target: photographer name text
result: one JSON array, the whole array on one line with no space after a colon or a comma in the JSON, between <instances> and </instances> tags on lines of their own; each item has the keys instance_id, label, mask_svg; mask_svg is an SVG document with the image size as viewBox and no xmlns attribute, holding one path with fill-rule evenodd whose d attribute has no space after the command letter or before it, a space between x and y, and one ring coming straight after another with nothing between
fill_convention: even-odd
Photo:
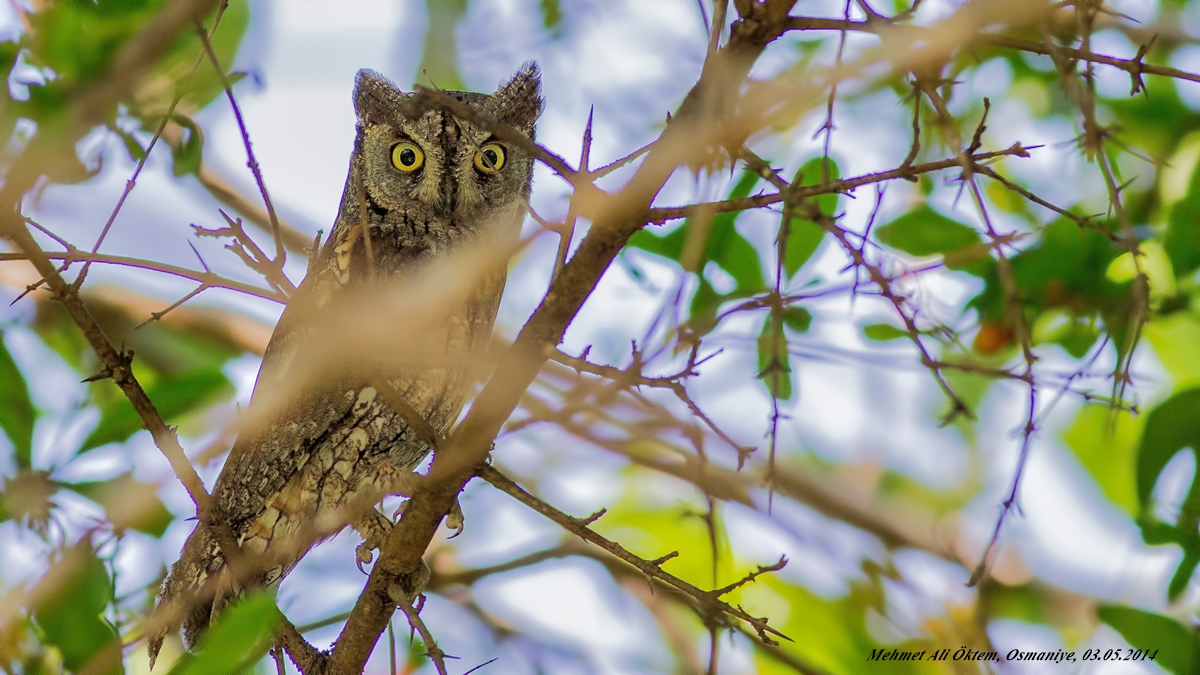
<instances>
[{"instance_id":1,"label":"photographer name text","mask_svg":"<svg viewBox=\"0 0 1200 675\"><path fill-rule=\"evenodd\" d=\"M1012 649L1002 655L995 651L982 651L964 647L957 650L946 649L929 650L872 649L867 658L868 661L918 661L922 660L937 661L1040 661L1058 663L1065 662L1074 663L1078 661L1130 661L1155 660L1159 650L1123 649L1086 649L1080 653L1075 650L1031 651Z\"/></svg>"}]
</instances>

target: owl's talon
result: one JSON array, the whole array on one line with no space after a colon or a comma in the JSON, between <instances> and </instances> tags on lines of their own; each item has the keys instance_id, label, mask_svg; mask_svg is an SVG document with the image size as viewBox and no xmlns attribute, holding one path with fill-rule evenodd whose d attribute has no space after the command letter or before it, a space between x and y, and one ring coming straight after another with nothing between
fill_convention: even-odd
<instances>
[{"instance_id":1,"label":"owl's talon","mask_svg":"<svg viewBox=\"0 0 1200 675\"><path fill-rule=\"evenodd\" d=\"M458 500L456 499L451 509L446 517L446 526L456 531L448 539L452 539L462 534L465 528L465 517Z\"/></svg>"},{"instance_id":2,"label":"owl's talon","mask_svg":"<svg viewBox=\"0 0 1200 675\"><path fill-rule=\"evenodd\" d=\"M372 561L373 557L373 552L379 545L373 546L365 541L356 548L356 564L360 572L366 574L368 573L364 566Z\"/></svg>"},{"instance_id":3,"label":"owl's talon","mask_svg":"<svg viewBox=\"0 0 1200 675\"><path fill-rule=\"evenodd\" d=\"M366 573L364 566L373 560L373 552L379 549L390 531L392 524L384 515L371 508L357 523L353 523L352 527L363 537L363 541L356 549L356 564L361 572Z\"/></svg>"}]
</instances>

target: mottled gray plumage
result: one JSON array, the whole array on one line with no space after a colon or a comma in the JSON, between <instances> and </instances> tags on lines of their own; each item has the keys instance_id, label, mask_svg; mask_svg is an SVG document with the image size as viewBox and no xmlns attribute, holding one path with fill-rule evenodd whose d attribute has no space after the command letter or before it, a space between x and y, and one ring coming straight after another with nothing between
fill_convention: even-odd
<instances>
[{"instance_id":1,"label":"mottled gray plumage","mask_svg":"<svg viewBox=\"0 0 1200 675\"><path fill-rule=\"evenodd\" d=\"M382 282L407 276L473 242L511 243L516 241L530 189L533 160L519 148L494 139L489 131L435 108L408 119L404 112L412 98L377 73L359 71L354 92L358 131L336 224L301 286L282 316L265 353L249 412L252 418L271 389L311 351L314 329L333 309ZM389 476L411 472L430 451L425 437L371 385L381 382L350 369L288 398L280 414L240 434L212 492L217 516L228 523L245 553L283 557L257 579L258 584L274 584L286 575L308 548L296 534L355 498L387 486ZM483 350L489 338L504 284L503 268L486 276L462 306L453 307L436 339L450 358L421 367L379 365L376 371L437 434L445 434L462 409L470 389L470 369L454 365L453 355ZM212 617L238 591L222 578L226 562L206 524L198 524L160 591L159 603L189 603L183 622L185 642L191 647ZM532 136L541 108L539 70L530 63L492 95L446 92L472 108ZM374 510L357 528L376 544L382 517ZM211 601L191 602L206 582L216 584ZM166 631L151 636L149 647L152 664Z\"/></svg>"}]
</instances>

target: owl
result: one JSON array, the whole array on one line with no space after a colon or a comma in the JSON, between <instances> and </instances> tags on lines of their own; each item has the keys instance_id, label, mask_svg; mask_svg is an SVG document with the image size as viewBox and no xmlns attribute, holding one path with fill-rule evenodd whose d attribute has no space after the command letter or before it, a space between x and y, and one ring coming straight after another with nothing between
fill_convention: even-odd
<instances>
[{"instance_id":1,"label":"owl","mask_svg":"<svg viewBox=\"0 0 1200 675\"><path fill-rule=\"evenodd\" d=\"M443 347L442 358L425 362L383 357L370 375L360 368L329 369L272 407L263 401L289 386L288 374L327 345L314 338L321 326L341 320L335 311L370 292L403 286L403 281L475 244L515 246L531 189L533 158L521 148L504 142L485 128L441 109L414 106L415 98L372 70L360 70L352 96L359 124L337 221L280 320L266 350L246 417L266 419L241 430L212 492L215 515L229 525L244 553L270 562L257 578L238 584L230 580L225 559L206 523L197 524L159 591L158 603L183 606L183 639L190 648L215 615L242 587L278 584L314 543L304 528L342 512L356 499L374 501L390 475L408 474L430 453L430 433L444 435L460 413L472 385L472 372L460 355L484 350L489 340L505 281L504 265L480 275L462 301L445 308L428 338ZM532 137L542 104L538 66L528 63L494 93L444 92L469 108ZM373 508L354 525L365 538L358 561L366 562L391 523ZM152 666L166 633L165 628L148 639ZM345 526L340 519L323 535L330 536ZM347 360L362 360L361 354L346 354Z\"/></svg>"}]
</instances>

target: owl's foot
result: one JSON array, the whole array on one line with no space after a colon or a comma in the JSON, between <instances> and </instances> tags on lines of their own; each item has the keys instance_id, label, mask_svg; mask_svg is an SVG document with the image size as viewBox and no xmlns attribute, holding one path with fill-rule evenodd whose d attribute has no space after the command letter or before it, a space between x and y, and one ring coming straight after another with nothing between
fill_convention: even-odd
<instances>
[{"instance_id":1,"label":"owl's foot","mask_svg":"<svg viewBox=\"0 0 1200 675\"><path fill-rule=\"evenodd\" d=\"M356 549L356 563L360 571L366 573L364 565L371 563L374 557L373 552L379 550L393 526L392 522L385 516L374 509L369 509L359 521L351 524L364 540ZM457 498L445 519L445 524L456 532L450 538L458 537L465 528L465 518ZM393 518L401 517L408 500L402 502L393 514Z\"/></svg>"},{"instance_id":2,"label":"owl's foot","mask_svg":"<svg viewBox=\"0 0 1200 675\"><path fill-rule=\"evenodd\" d=\"M352 524L353 528L363 537L364 541L356 549L356 564L361 572L366 573L363 566L370 563L373 558L373 551L378 550L392 527L392 523L385 516L374 509L370 509L358 522Z\"/></svg>"},{"instance_id":3,"label":"owl's foot","mask_svg":"<svg viewBox=\"0 0 1200 675\"><path fill-rule=\"evenodd\" d=\"M454 538L460 535L465 529L465 518L457 497L445 519L445 524L456 532L448 538ZM393 518L398 518L402 515L408 502L406 500L400 504L393 514Z\"/></svg>"},{"instance_id":4,"label":"owl's foot","mask_svg":"<svg viewBox=\"0 0 1200 675\"><path fill-rule=\"evenodd\" d=\"M389 596L398 605L404 605L412 608L419 600L431 577L432 572L429 566L421 558L419 568L411 574L398 577L395 583L391 584L388 589Z\"/></svg>"}]
</instances>

